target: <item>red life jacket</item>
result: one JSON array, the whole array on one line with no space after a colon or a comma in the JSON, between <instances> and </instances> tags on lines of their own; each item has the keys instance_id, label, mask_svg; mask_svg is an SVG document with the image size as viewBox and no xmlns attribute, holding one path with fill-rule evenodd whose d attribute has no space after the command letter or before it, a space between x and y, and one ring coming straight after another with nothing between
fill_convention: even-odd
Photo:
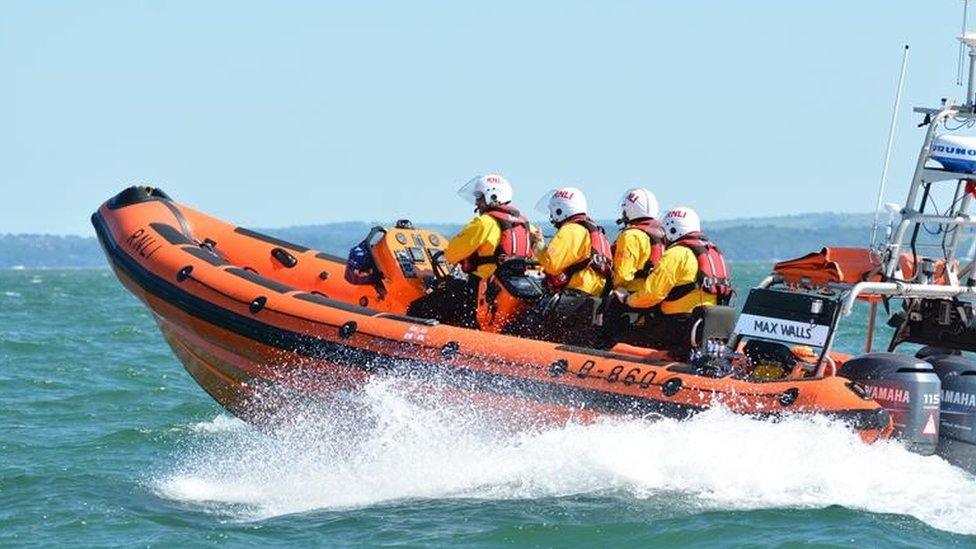
<instances>
[{"instance_id":1,"label":"red life jacket","mask_svg":"<svg viewBox=\"0 0 976 549\"><path fill-rule=\"evenodd\" d=\"M718 304L723 305L728 304L734 292L731 282L731 275L723 255L719 248L709 241L700 233L690 233L672 243L672 246L683 246L692 251L698 262L698 272L695 282L677 286L671 290L664 301L673 301L679 299L690 293L697 288L706 293L717 297Z\"/></svg>"},{"instance_id":2,"label":"red life jacket","mask_svg":"<svg viewBox=\"0 0 976 549\"><path fill-rule=\"evenodd\" d=\"M658 263L666 247L664 232L659 221L652 218L645 218L643 219L629 223L623 230L634 229L642 231L650 238L651 246L651 253L647 262L635 272L635 278L646 278Z\"/></svg>"},{"instance_id":3,"label":"red life jacket","mask_svg":"<svg viewBox=\"0 0 976 549\"><path fill-rule=\"evenodd\" d=\"M518 210L509 205L498 205L484 212L497 222L501 231L499 242L493 254L489 256L472 255L465 262L465 270L473 270L482 265L492 263L499 264L508 259L517 258L531 258L533 254L530 226L528 220L520 214Z\"/></svg>"},{"instance_id":4,"label":"red life jacket","mask_svg":"<svg viewBox=\"0 0 976 549\"><path fill-rule=\"evenodd\" d=\"M598 225L584 214L569 218L563 223L574 223L583 227L588 231L590 240L590 252L589 257L567 267L564 273L565 285L573 275L587 268L591 268L601 276L609 280L613 275L613 266L612 261L613 253L609 242L602 227Z\"/></svg>"}]
</instances>

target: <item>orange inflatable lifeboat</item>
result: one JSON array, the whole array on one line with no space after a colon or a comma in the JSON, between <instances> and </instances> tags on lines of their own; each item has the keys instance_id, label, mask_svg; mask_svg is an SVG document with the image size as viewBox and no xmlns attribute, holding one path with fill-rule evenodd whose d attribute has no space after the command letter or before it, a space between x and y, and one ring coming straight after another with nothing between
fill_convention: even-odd
<instances>
[{"instance_id":1,"label":"orange inflatable lifeboat","mask_svg":"<svg viewBox=\"0 0 976 549\"><path fill-rule=\"evenodd\" d=\"M219 404L246 418L256 390L301 378L307 391L361 383L372 375L406 376L422 381L436 376L439 385L508 407L519 406L564 418L611 414L685 418L718 402L735 412L773 418L787 413L824 414L840 418L869 441L888 436L892 428L888 413L849 380L812 370L803 361L803 349L797 352L796 367L780 376L703 375L688 364L676 363L664 353L620 344L608 351L577 347L452 326L405 314L410 303L427 294L426 286L446 242L442 235L403 224L373 232L369 247L381 277L367 283L352 283L345 278L346 260L221 221L177 203L157 188L130 187L104 203L91 219L111 265L123 285L149 307L164 336L189 373Z\"/></svg>"}]
</instances>

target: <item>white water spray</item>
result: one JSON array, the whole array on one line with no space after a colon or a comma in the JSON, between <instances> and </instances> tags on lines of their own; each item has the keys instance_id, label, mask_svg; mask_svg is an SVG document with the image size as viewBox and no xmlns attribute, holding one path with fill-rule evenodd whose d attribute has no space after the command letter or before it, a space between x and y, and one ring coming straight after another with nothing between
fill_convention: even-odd
<instances>
[{"instance_id":1,"label":"white water spray","mask_svg":"<svg viewBox=\"0 0 976 549\"><path fill-rule=\"evenodd\" d=\"M976 533L976 479L939 458L914 455L895 443L863 444L855 435L824 419L791 419L778 423L756 421L716 408L685 422L609 419L586 425L574 424L538 429L514 430L472 407L425 402L395 381L379 380L369 383L358 401L308 408L269 434L223 416L193 427L190 448L178 456L175 467L154 479L154 489L163 496L247 521L314 510L360 507L413 499L528 499L589 494L611 494L615 497L662 500L662 506L679 507L678 512L780 508L817 508L835 505L872 512L910 515L934 527L960 533Z\"/></svg>"}]
</instances>

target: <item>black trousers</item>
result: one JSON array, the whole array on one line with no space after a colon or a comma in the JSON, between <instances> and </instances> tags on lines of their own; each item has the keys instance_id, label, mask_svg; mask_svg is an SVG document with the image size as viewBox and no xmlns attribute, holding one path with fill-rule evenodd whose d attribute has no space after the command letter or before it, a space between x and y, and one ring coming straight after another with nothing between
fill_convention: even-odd
<instances>
[{"instance_id":1,"label":"black trousers","mask_svg":"<svg viewBox=\"0 0 976 549\"><path fill-rule=\"evenodd\" d=\"M657 314L647 319L641 332L645 335L646 346L668 351L675 359L688 360L692 349L691 338L691 332L696 316L690 314Z\"/></svg>"},{"instance_id":2,"label":"black trousers","mask_svg":"<svg viewBox=\"0 0 976 549\"><path fill-rule=\"evenodd\" d=\"M476 314L478 291L481 278L473 275L468 275L467 281L459 278L447 277L439 280L431 293L418 299L411 304L407 311L408 315L423 318L434 319L445 324L470 328L477 328Z\"/></svg>"},{"instance_id":3,"label":"black trousers","mask_svg":"<svg viewBox=\"0 0 976 549\"><path fill-rule=\"evenodd\" d=\"M506 332L523 337L580 346L590 347L596 344L600 338L601 330L593 322L600 300L586 293L575 290L566 290L543 298L518 321L514 322Z\"/></svg>"},{"instance_id":4,"label":"black trousers","mask_svg":"<svg viewBox=\"0 0 976 549\"><path fill-rule=\"evenodd\" d=\"M636 340L643 325L644 319L649 313L647 309L634 309L611 297L609 297L603 312L603 323L599 347L608 349L618 342L622 342L637 345Z\"/></svg>"},{"instance_id":5,"label":"black trousers","mask_svg":"<svg viewBox=\"0 0 976 549\"><path fill-rule=\"evenodd\" d=\"M601 347L608 348L617 342L621 342L642 347L648 347L668 351L673 357L684 360L689 357L691 349L691 330L697 317L693 313L681 314L665 314L655 309L634 309L615 301L605 311L603 331L601 335Z\"/></svg>"}]
</instances>

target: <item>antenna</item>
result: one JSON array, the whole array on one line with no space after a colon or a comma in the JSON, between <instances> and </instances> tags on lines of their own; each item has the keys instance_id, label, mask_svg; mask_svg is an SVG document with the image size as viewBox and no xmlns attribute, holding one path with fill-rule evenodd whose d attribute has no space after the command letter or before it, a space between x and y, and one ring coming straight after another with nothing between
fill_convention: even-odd
<instances>
[{"instance_id":1,"label":"antenna","mask_svg":"<svg viewBox=\"0 0 976 549\"><path fill-rule=\"evenodd\" d=\"M875 212L871 235L871 247L875 248L877 235L879 226L879 217L884 196L892 146L896 128L897 116L900 105L908 59L909 45L904 45L903 56L897 90L891 118L884 158Z\"/></svg>"},{"instance_id":2,"label":"antenna","mask_svg":"<svg viewBox=\"0 0 976 549\"><path fill-rule=\"evenodd\" d=\"M965 104L972 109L976 95L976 33L966 33L959 37L960 43L969 48L969 77Z\"/></svg>"},{"instance_id":3,"label":"antenna","mask_svg":"<svg viewBox=\"0 0 976 549\"><path fill-rule=\"evenodd\" d=\"M956 85L961 87L962 83L964 65L963 61L964 55L964 44L960 42L958 53L957 66L957 78ZM966 35L968 8L968 0L963 0L963 12L960 36Z\"/></svg>"}]
</instances>

